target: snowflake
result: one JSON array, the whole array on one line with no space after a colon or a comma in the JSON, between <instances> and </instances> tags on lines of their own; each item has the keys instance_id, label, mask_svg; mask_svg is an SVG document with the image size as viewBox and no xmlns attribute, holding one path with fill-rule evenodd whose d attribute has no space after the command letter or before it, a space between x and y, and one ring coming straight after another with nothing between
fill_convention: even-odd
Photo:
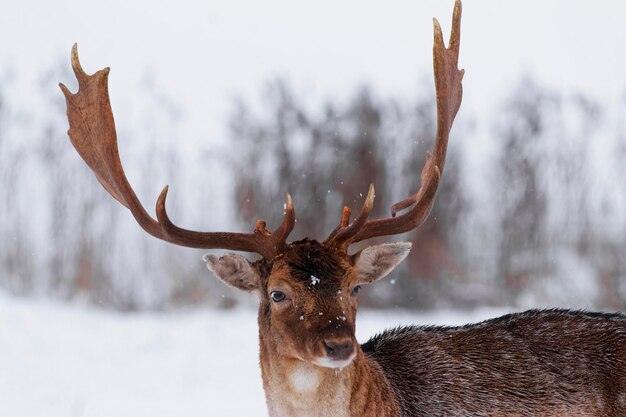
<instances>
[{"instance_id":1,"label":"snowflake","mask_svg":"<svg viewBox=\"0 0 626 417\"><path fill-rule=\"evenodd\" d=\"M318 284L320 282L320 278L317 277L313 275L311 275L310 278L310 285L314 286Z\"/></svg>"}]
</instances>

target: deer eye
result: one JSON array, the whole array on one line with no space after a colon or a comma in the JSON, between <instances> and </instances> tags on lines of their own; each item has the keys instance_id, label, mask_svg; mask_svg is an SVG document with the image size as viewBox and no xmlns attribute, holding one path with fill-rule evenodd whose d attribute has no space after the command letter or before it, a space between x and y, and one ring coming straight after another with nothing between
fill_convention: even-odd
<instances>
[{"instance_id":1,"label":"deer eye","mask_svg":"<svg viewBox=\"0 0 626 417\"><path fill-rule=\"evenodd\" d=\"M356 297L360 291L362 286L358 285L354 287L351 293L352 298L353 297Z\"/></svg>"},{"instance_id":2,"label":"deer eye","mask_svg":"<svg viewBox=\"0 0 626 417\"><path fill-rule=\"evenodd\" d=\"M286 298L285 294L283 292L279 291L273 291L270 293L270 297L272 300L273 301L277 303L285 300Z\"/></svg>"}]
</instances>

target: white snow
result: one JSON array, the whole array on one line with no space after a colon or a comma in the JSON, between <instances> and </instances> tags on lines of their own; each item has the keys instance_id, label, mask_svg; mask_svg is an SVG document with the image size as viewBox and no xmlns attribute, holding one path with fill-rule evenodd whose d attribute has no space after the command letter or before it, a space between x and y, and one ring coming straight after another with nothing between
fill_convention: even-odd
<instances>
[{"instance_id":1,"label":"white snow","mask_svg":"<svg viewBox=\"0 0 626 417\"><path fill-rule=\"evenodd\" d=\"M252 310L238 310L226 312L205 309L181 312L122 314L73 305L65 306L39 300L18 299L0 293L0 417L124 417L267 416L258 361L256 312ZM483 310L472 312L439 312L427 314L411 314L400 311L366 311L359 315L357 337L362 342L384 328L407 323L459 324L499 315L506 311Z\"/></svg>"}]
</instances>

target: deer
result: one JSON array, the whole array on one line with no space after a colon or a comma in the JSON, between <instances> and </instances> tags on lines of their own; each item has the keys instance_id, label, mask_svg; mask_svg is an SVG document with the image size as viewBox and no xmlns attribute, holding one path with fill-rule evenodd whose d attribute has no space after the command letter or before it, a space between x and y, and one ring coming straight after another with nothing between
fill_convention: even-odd
<instances>
[{"instance_id":1,"label":"deer","mask_svg":"<svg viewBox=\"0 0 626 417\"><path fill-rule=\"evenodd\" d=\"M373 238L407 233L423 223L431 210L444 167L449 135L462 99L463 70L457 69L460 40L461 1L455 0L450 39L446 48L439 22L434 18L433 61L436 93L437 127L433 153L427 153L418 191L391 207L391 217L370 220L376 190L371 184L359 214L351 220L351 208L344 206L337 226L322 242L309 238L286 243L297 219L292 198L287 192L282 222L271 232L264 221L259 219L251 233L203 232L184 229L174 224L166 212L167 185L156 201L156 219L148 214L127 180L119 156L114 120L108 93L108 67L89 76L81 67L75 43L70 60L80 88L76 94L59 84L66 99L70 141L108 193L129 210L141 228L154 237L181 246L203 249L220 249L257 254L261 257L252 261L240 254L204 255L204 262L217 278L230 286L259 296L258 318L260 363L268 413L272 417L297 416L326 417L509 416L626 416L626 316L619 313L597 313L559 309L531 310L458 327L410 326L383 331L360 346L354 335L359 289L388 275L409 254L411 243L397 242L372 245L350 254L350 245Z\"/></svg>"}]
</instances>

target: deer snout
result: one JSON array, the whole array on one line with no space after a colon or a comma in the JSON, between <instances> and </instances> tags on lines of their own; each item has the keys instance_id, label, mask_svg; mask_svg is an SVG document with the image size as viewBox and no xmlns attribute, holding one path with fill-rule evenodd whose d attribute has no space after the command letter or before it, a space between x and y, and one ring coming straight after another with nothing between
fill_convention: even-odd
<instances>
[{"instance_id":1,"label":"deer snout","mask_svg":"<svg viewBox=\"0 0 626 417\"><path fill-rule=\"evenodd\" d=\"M354 338L345 336L346 337L328 337L323 339L321 343L322 344L324 356L323 357L319 357L314 361L317 365L330 368L342 368L350 364L356 355L356 350Z\"/></svg>"},{"instance_id":2,"label":"deer snout","mask_svg":"<svg viewBox=\"0 0 626 417\"><path fill-rule=\"evenodd\" d=\"M327 357L334 360L345 360L351 357L355 351L353 342L351 338L343 338L339 339L324 339L323 344Z\"/></svg>"}]
</instances>

